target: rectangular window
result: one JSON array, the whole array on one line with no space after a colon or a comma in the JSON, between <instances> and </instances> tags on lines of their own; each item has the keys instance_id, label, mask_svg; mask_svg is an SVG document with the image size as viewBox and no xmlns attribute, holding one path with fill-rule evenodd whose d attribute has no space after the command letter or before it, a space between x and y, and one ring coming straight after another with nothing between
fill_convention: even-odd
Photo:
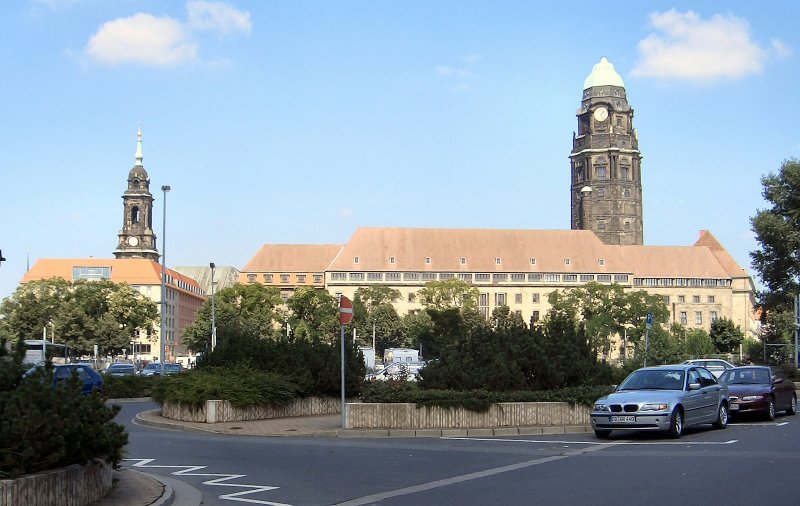
<instances>
[{"instance_id":1,"label":"rectangular window","mask_svg":"<svg viewBox=\"0 0 800 506\"><path fill-rule=\"evenodd\" d=\"M620 170L621 178L623 180L629 180L630 178L630 171L629 167L625 166L622 166Z\"/></svg>"},{"instance_id":2,"label":"rectangular window","mask_svg":"<svg viewBox=\"0 0 800 506\"><path fill-rule=\"evenodd\" d=\"M500 259L499 257L495 259L496 265L501 265L502 263L501 257Z\"/></svg>"},{"instance_id":3,"label":"rectangular window","mask_svg":"<svg viewBox=\"0 0 800 506\"><path fill-rule=\"evenodd\" d=\"M535 303L539 303L540 301L540 294L538 293L533 293L532 296L532 302Z\"/></svg>"},{"instance_id":4,"label":"rectangular window","mask_svg":"<svg viewBox=\"0 0 800 506\"><path fill-rule=\"evenodd\" d=\"M580 275L580 281L583 282L589 282L594 281L594 275L588 274L584 274Z\"/></svg>"},{"instance_id":5,"label":"rectangular window","mask_svg":"<svg viewBox=\"0 0 800 506\"><path fill-rule=\"evenodd\" d=\"M475 274L475 281L478 282L489 282L490 280L490 274L486 273L479 273Z\"/></svg>"},{"instance_id":6,"label":"rectangular window","mask_svg":"<svg viewBox=\"0 0 800 506\"><path fill-rule=\"evenodd\" d=\"M528 281L531 282L541 282L543 279L543 275L539 273L532 273L528 274Z\"/></svg>"},{"instance_id":7,"label":"rectangular window","mask_svg":"<svg viewBox=\"0 0 800 506\"><path fill-rule=\"evenodd\" d=\"M355 256L353 262L355 264L359 264L359 262L360 260L358 256Z\"/></svg>"},{"instance_id":8,"label":"rectangular window","mask_svg":"<svg viewBox=\"0 0 800 506\"><path fill-rule=\"evenodd\" d=\"M462 265L466 265L467 261L466 262L466 257L460 257L460 264Z\"/></svg>"},{"instance_id":9,"label":"rectangular window","mask_svg":"<svg viewBox=\"0 0 800 506\"><path fill-rule=\"evenodd\" d=\"M479 312L484 319L488 320L489 316L489 308L487 307L480 307L479 310Z\"/></svg>"},{"instance_id":10,"label":"rectangular window","mask_svg":"<svg viewBox=\"0 0 800 506\"><path fill-rule=\"evenodd\" d=\"M600 198L604 197L604 188L599 188L596 190L597 196L597 197L601 197Z\"/></svg>"},{"instance_id":11,"label":"rectangular window","mask_svg":"<svg viewBox=\"0 0 800 506\"><path fill-rule=\"evenodd\" d=\"M272 283L273 281L273 275L271 274L265 274L267 273L263 274L263 279L265 283Z\"/></svg>"},{"instance_id":12,"label":"rectangular window","mask_svg":"<svg viewBox=\"0 0 800 506\"><path fill-rule=\"evenodd\" d=\"M566 282L577 282L579 277L575 274L565 274L563 277L563 281Z\"/></svg>"},{"instance_id":13,"label":"rectangular window","mask_svg":"<svg viewBox=\"0 0 800 506\"><path fill-rule=\"evenodd\" d=\"M551 282L558 282L562 279L560 274L554 274L550 273L552 274L545 274L544 277L544 281Z\"/></svg>"},{"instance_id":14,"label":"rectangular window","mask_svg":"<svg viewBox=\"0 0 800 506\"><path fill-rule=\"evenodd\" d=\"M488 306L489 302L489 294L487 293L481 293L479 299L479 306L483 307Z\"/></svg>"},{"instance_id":15,"label":"rectangular window","mask_svg":"<svg viewBox=\"0 0 800 506\"><path fill-rule=\"evenodd\" d=\"M606 180L608 177L608 171L607 166L603 165L599 165L601 166L596 166L595 171L596 169L596 179L599 180Z\"/></svg>"},{"instance_id":16,"label":"rectangular window","mask_svg":"<svg viewBox=\"0 0 800 506\"><path fill-rule=\"evenodd\" d=\"M522 302L522 295L521 293L517 293L516 295L515 293L515 303L517 304L521 304Z\"/></svg>"},{"instance_id":17,"label":"rectangular window","mask_svg":"<svg viewBox=\"0 0 800 506\"><path fill-rule=\"evenodd\" d=\"M467 283L472 283L472 274L466 273L459 273L458 278L462 281L463 281Z\"/></svg>"},{"instance_id":18,"label":"rectangular window","mask_svg":"<svg viewBox=\"0 0 800 506\"><path fill-rule=\"evenodd\" d=\"M335 272L331 273L331 280L334 281L345 281L346 279L347 274L343 272Z\"/></svg>"},{"instance_id":19,"label":"rectangular window","mask_svg":"<svg viewBox=\"0 0 800 506\"><path fill-rule=\"evenodd\" d=\"M680 323L684 325L685 325L688 323L688 319L687 312L683 311L681 311L680 314Z\"/></svg>"},{"instance_id":20,"label":"rectangular window","mask_svg":"<svg viewBox=\"0 0 800 506\"><path fill-rule=\"evenodd\" d=\"M414 292L409 292L407 299L408 299L408 302L412 303L416 302L416 293Z\"/></svg>"},{"instance_id":21,"label":"rectangular window","mask_svg":"<svg viewBox=\"0 0 800 506\"><path fill-rule=\"evenodd\" d=\"M536 265L536 258L532 257L530 259L530 264L532 265Z\"/></svg>"},{"instance_id":22,"label":"rectangular window","mask_svg":"<svg viewBox=\"0 0 800 506\"><path fill-rule=\"evenodd\" d=\"M631 222L629 221L625 221L624 224L624 229L627 230L631 230Z\"/></svg>"},{"instance_id":23,"label":"rectangular window","mask_svg":"<svg viewBox=\"0 0 800 506\"><path fill-rule=\"evenodd\" d=\"M256 274L247 274L247 279L249 283L255 283L256 281Z\"/></svg>"},{"instance_id":24,"label":"rectangular window","mask_svg":"<svg viewBox=\"0 0 800 506\"><path fill-rule=\"evenodd\" d=\"M306 283L306 275L298 274L297 277L297 282L298 284L302 284Z\"/></svg>"},{"instance_id":25,"label":"rectangular window","mask_svg":"<svg viewBox=\"0 0 800 506\"><path fill-rule=\"evenodd\" d=\"M496 293L495 296L495 306L497 307L506 305L507 301L507 294L505 293Z\"/></svg>"},{"instance_id":26,"label":"rectangular window","mask_svg":"<svg viewBox=\"0 0 800 506\"><path fill-rule=\"evenodd\" d=\"M597 277L597 281L603 283L610 283L612 280L612 276L609 274L598 274Z\"/></svg>"},{"instance_id":27,"label":"rectangular window","mask_svg":"<svg viewBox=\"0 0 800 506\"><path fill-rule=\"evenodd\" d=\"M538 310L534 310L532 314L531 321L534 322L538 322L540 318L540 313Z\"/></svg>"},{"instance_id":28,"label":"rectangular window","mask_svg":"<svg viewBox=\"0 0 800 506\"><path fill-rule=\"evenodd\" d=\"M425 257L425 264L431 264L431 258L429 257Z\"/></svg>"},{"instance_id":29,"label":"rectangular window","mask_svg":"<svg viewBox=\"0 0 800 506\"><path fill-rule=\"evenodd\" d=\"M669 305L670 303L670 297L669 295L665 295L664 297L663 295L663 301L665 305Z\"/></svg>"},{"instance_id":30,"label":"rectangular window","mask_svg":"<svg viewBox=\"0 0 800 506\"><path fill-rule=\"evenodd\" d=\"M598 265L600 266L604 266L605 264L605 263L604 259L598 259Z\"/></svg>"},{"instance_id":31,"label":"rectangular window","mask_svg":"<svg viewBox=\"0 0 800 506\"><path fill-rule=\"evenodd\" d=\"M623 197L625 198L629 198L631 195L630 188L623 188Z\"/></svg>"},{"instance_id":32,"label":"rectangular window","mask_svg":"<svg viewBox=\"0 0 800 506\"><path fill-rule=\"evenodd\" d=\"M711 295L707 296L707 302L710 304L714 304L715 302L715 296Z\"/></svg>"},{"instance_id":33,"label":"rectangular window","mask_svg":"<svg viewBox=\"0 0 800 506\"><path fill-rule=\"evenodd\" d=\"M614 276L614 282L621 283L626 283L630 280L628 275L617 274L615 275Z\"/></svg>"},{"instance_id":34,"label":"rectangular window","mask_svg":"<svg viewBox=\"0 0 800 506\"><path fill-rule=\"evenodd\" d=\"M439 279L442 280L444 280L451 279L455 277L455 274L453 273L440 273L439 275Z\"/></svg>"},{"instance_id":35,"label":"rectangular window","mask_svg":"<svg viewBox=\"0 0 800 506\"><path fill-rule=\"evenodd\" d=\"M685 303L685 296L683 295L679 295L678 298L678 303Z\"/></svg>"},{"instance_id":36,"label":"rectangular window","mask_svg":"<svg viewBox=\"0 0 800 506\"><path fill-rule=\"evenodd\" d=\"M496 282L504 282L508 281L508 274L504 273L495 273L497 274L493 274L493 281Z\"/></svg>"},{"instance_id":37,"label":"rectangular window","mask_svg":"<svg viewBox=\"0 0 800 506\"><path fill-rule=\"evenodd\" d=\"M693 298L693 303L700 303L700 296L698 295L694 295Z\"/></svg>"},{"instance_id":38,"label":"rectangular window","mask_svg":"<svg viewBox=\"0 0 800 506\"><path fill-rule=\"evenodd\" d=\"M400 281L401 279L401 273L395 272L385 273L385 280L388 281Z\"/></svg>"},{"instance_id":39,"label":"rectangular window","mask_svg":"<svg viewBox=\"0 0 800 506\"><path fill-rule=\"evenodd\" d=\"M562 261L564 261L564 265L569 265L571 264L571 260L568 258L566 258Z\"/></svg>"},{"instance_id":40,"label":"rectangular window","mask_svg":"<svg viewBox=\"0 0 800 506\"><path fill-rule=\"evenodd\" d=\"M695 323L698 324L698 325L703 323L702 312L699 312L699 311L695 313Z\"/></svg>"},{"instance_id":41,"label":"rectangular window","mask_svg":"<svg viewBox=\"0 0 800 506\"><path fill-rule=\"evenodd\" d=\"M78 280L82 279L89 280L110 279L111 275L111 267L73 267L73 280Z\"/></svg>"},{"instance_id":42,"label":"rectangular window","mask_svg":"<svg viewBox=\"0 0 800 506\"><path fill-rule=\"evenodd\" d=\"M280 277L281 283L288 283L290 275L288 274L281 274Z\"/></svg>"},{"instance_id":43,"label":"rectangular window","mask_svg":"<svg viewBox=\"0 0 800 506\"><path fill-rule=\"evenodd\" d=\"M315 284L322 283L323 279L323 275L319 274L314 274L313 276L314 282Z\"/></svg>"},{"instance_id":44,"label":"rectangular window","mask_svg":"<svg viewBox=\"0 0 800 506\"><path fill-rule=\"evenodd\" d=\"M396 262L396 258L394 257L389 257L389 264L395 264Z\"/></svg>"},{"instance_id":45,"label":"rectangular window","mask_svg":"<svg viewBox=\"0 0 800 506\"><path fill-rule=\"evenodd\" d=\"M526 277L527 276L523 273L512 273L511 276L511 280L517 282L524 282Z\"/></svg>"},{"instance_id":46,"label":"rectangular window","mask_svg":"<svg viewBox=\"0 0 800 506\"><path fill-rule=\"evenodd\" d=\"M403 279L406 281L418 281L420 278L419 273L413 272L407 272L403 274Z\"/></svg>"},{"instance_id":47,"label":"rectangular window","mask_svg":"<svg viewBox=\"0 0 800 506\"><path fill-rule=\"evenodd\" d=\"M433 281L437 279L437 277L436 273L425 272L427 273L422 273L422 280L425 281Z\"/></svg>"},{"instance_id":48,"label":"rectangular window","mask_svg":"<svg viewBox=\"0 0 800 506\"><path fill-rule=\"evenodd\" d=\"M715 311L711 311L710 314L711 322L713 322L717 321L718 317L718 313Z\"/></svg>"},{"instance_id":49,"label":"rectangular window","mask_svg":"<svg viewBox=\"0 0 800 506\"><path fill-rule=\"evenodd\" d=\"M370 281L382 281L383 279L383 273L375 272L369 272L371 273L367 273L367 280Z\"/></svg>"},{"instance_id":50,"label":"rectangular window","mask_svg":"<svg viewBox=\"0 0 800 506\"><path fill-rule=\"evenodd\" d=\"M606 229L606 225L605 221L599 221L598 224L598 230L601 231L605 231Z\"/></svg>"},{"instance_id":51,"label":"rectangular window","mask_svg":"<svg viewBox=\"0 0 800 506\"><path fill-rule=\"evenodd\" d=\"M364 279L364 275L363 271L358 273L349 273L349 280L352 281L363 281Z\"/></svg>"}]
</instances>

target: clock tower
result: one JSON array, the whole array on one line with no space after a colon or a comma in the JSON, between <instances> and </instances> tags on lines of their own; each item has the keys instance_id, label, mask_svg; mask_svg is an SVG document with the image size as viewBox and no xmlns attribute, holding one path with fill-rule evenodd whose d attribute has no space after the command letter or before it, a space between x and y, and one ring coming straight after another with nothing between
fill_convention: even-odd
<instances>
[{"instance_id":1,"label":"clock tower","mask_svg":"<svg viewBox=\"0 0 800 506\"><path fill-rule=\"evenodd\" d=\"M122 196L124 209L123 226L118 235L118 244L114 254L116 258L145 258L159 262L159 255L156 245L156 237L152 229L153 207L154 198L149 190L150 179L142 164L143 157L142 150L142 135L141 128L139 128L135 158L135 166L129 171L127 189Z\"/></svg>"},{"instance_id":2,"label":"clock tower","mask_svg":"<svg viewBox=\"0 0 800 506\"><path fill-rule=\"evenodd\" d=\"M570 155L571 165L571 229L592 230L604 243L615 245L643 245L643 224L641 166L642 157L639 150L637 133L633 125L634 112L627 100L624 82L611 63L604 56L585 80L581 105L577 111L578 129L577 134L573 133L573 147Z\"/></svg>"}]
</instances>

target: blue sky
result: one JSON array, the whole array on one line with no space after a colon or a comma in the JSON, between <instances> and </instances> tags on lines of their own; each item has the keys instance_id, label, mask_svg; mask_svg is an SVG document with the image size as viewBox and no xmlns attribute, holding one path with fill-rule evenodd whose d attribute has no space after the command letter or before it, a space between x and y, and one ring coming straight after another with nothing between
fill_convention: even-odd
<instances>
[{"instance_id":1,"label":"blue sky","mask_svg":"<svg viewBox=\"0 0 800 506\"><path fill-rule=\"evenodd\" d=\"M800 152L799 105L792 98L800 80L797 51L800 47L795 2L608 2L450 1L291 1L8 0L0 8L3 113L0 123L0 248L7 260L0 268L0 298L12 294L25 272L27 258L112 257L123 218L122 195L134 158L138 123L142 125L144 161L155 193L156 233L161 241L162 185L168 184L166 255L168 266L216 264L242 268L264 243L345 243L359 226L543 229L569 229L569 156L584 79L603 55L612 62L625 81L643 156L645 244L690 246L704 228L712 231L743 267L750 268L748 252L756 248L748 219L764 204L759 178Z\"/></svg>"}]
</instances>

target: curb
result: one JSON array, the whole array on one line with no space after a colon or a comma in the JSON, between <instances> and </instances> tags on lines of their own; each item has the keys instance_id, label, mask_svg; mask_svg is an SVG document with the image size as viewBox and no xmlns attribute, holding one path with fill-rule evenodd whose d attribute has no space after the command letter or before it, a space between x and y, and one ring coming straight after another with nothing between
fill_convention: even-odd
<instances>
[{"instance_id":1,"label":"curb","mask_svg":"<svg viewBox=\"0 0 800 506\"><path fill-rule=\"evenodd\" d=\"M202 493L196 488L189 484L176 479L158 475L153 475L146 473L142 473L162 483L165 488L164 495L149 506L198 506L202 504Z\"/></svg>"}]
</instances>

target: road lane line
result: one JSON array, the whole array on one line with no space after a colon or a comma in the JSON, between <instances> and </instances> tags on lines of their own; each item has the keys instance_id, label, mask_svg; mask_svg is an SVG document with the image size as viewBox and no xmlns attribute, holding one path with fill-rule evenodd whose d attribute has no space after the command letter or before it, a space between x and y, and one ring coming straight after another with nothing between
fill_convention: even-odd
<instances>
[{"instance_id":1,"label":"road lane line","mask_svg":"<svg viewBox=\"0 0 800 506\"><path fill-rule=\"evenodd\" d=\"M565 453L557 455L494 468L417 485L383 492L350 500L336 504L336 506L357 506L364 505L390 498L402 496L452 485L499 474L518 470L537 465L556 461L600 450L614 445L616 443L604 444L600 443L594 447Z\"/></svg>"},{"instance_id":2,"label":"road lane line","mask_svg":"<svg viewBox=\"0 0 800 506\"><path fill-rule=\"evenodd\" d=\"M677 445L681 446L692 445L726 445L738 442L736 439L720 442L688 441L631 441L627 440L613 441L588 441L544 440L513 439L501 438L480 438L458 437L443 437L440 439L453 440L500 442L535 443L566 444L601 445L609 446L620 445Z\"/></svg>"}]
</instances>

